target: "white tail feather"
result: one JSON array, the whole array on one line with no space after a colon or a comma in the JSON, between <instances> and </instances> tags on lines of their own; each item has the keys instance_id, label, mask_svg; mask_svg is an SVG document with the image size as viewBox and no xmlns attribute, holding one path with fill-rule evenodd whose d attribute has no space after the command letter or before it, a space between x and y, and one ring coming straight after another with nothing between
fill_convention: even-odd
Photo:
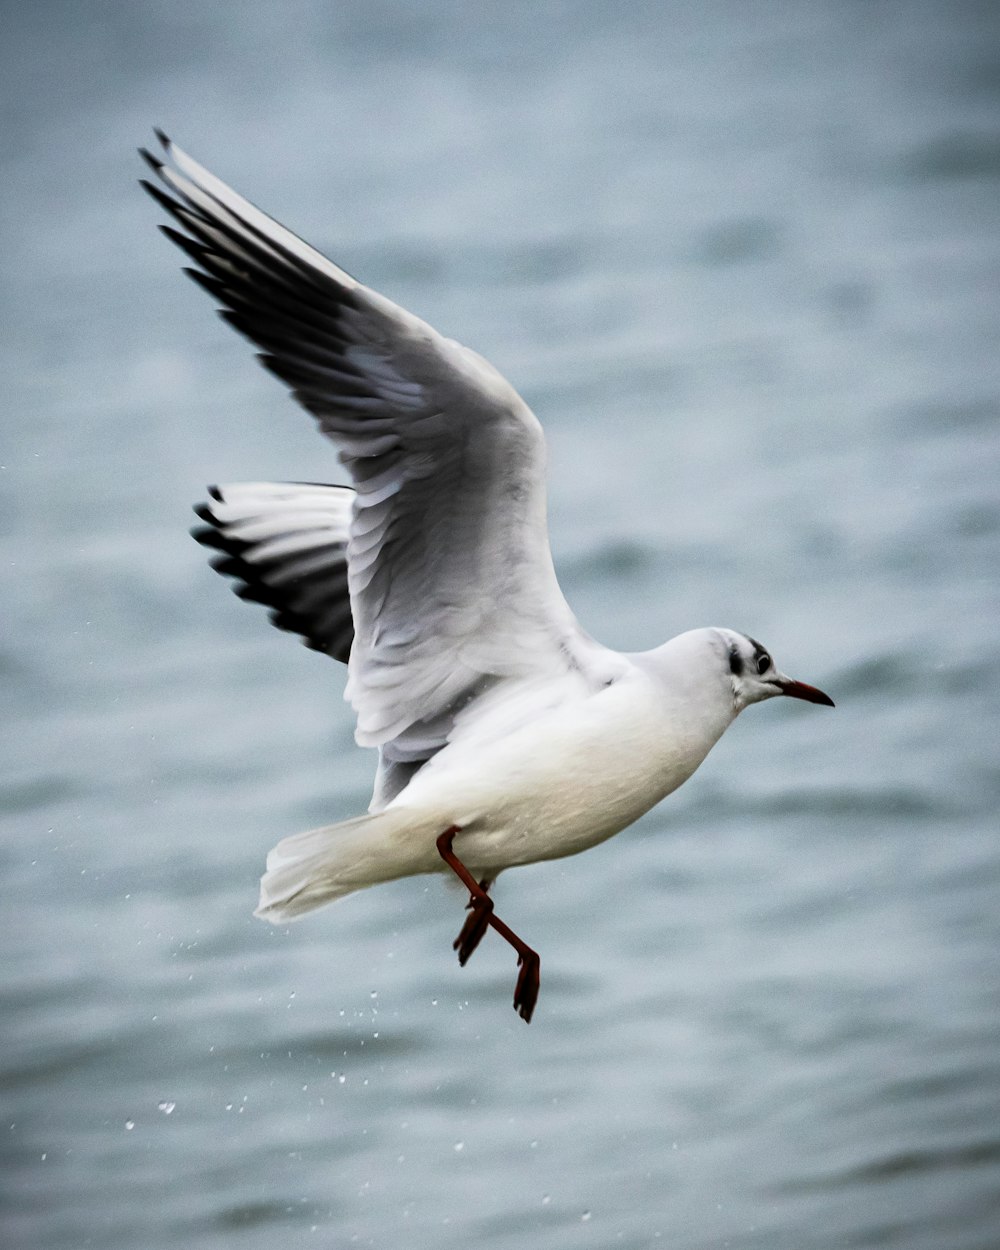
<instances>
[{"instance_id":1,"label":"white tail feather","mask_svg":"<svg viewBox=\"0 0 1000 1250\"><path fill-rule=\"evenodd\" d=\"M268 854L265 875L261 878L259 904L254 914L275 924L284 924L356 890L414 873L433 871L437 864L433 836L421 837L420 821L406 810L387 810L301 833L283 840ZM416 837L399 837L412 832Z\"/></svg>"}]
</instances>

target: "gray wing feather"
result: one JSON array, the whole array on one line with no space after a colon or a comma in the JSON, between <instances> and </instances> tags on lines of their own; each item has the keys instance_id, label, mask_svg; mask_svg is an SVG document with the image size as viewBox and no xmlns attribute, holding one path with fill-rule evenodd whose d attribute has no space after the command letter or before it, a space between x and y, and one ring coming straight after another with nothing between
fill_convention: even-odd
<instances>
[{"instance_id":1,"label":"gray wing feather","mask_svg":"<svg viewBox=\"0 0 1000 1250\"><path fill-rule=\"evenodd\" d=\"M299 483L242 483L210 488L210 500L194 509L205 524L191 532L200 543L220 554L211 562L216 570L235 579L234 590L243 599L262 603L271 608L271 619L277 627L300 634L307 646L347 663L354 635L349 597L347 567L347 544L354 492L351 488Z\"/></svg>"},{"instance_id":2,"label":"gray wing feather","mask_svg":"<svg viewBox=\"0 0 1000 1250\"><path fill-rule=\"evenodd\" d=\"M172 195L147 182L147 188L185 229L162 228L197 263L191 275L221 303L223 316L262 349L261 358L337 443L356 490L346 555L354 633L347 693L358 715L358 743L382 747L383 760L404 762L425 759L445 743L455 716L469 701L502 679L575 674L595 684L607 653L580 631L559 590L551 561L545 522L544 441L538 421L513 389L489 363L357 281L227 187L161 136L169 164L143 154Z\"/></svg>"}]
</instances>

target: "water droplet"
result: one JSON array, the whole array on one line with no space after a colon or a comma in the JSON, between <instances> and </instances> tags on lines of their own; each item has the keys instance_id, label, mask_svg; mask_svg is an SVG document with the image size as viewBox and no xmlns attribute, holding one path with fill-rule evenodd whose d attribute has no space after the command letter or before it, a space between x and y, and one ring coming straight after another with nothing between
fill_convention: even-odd
<instances>
[{"instance_id":1,"label":"water droplet","mask_svg":"<svg viewBox=\"0 0 1000 1250\"><path fill-rule=\"evenodd\" d=\"M551 1195L545 1194L542 1198L542 1205L549 1205L551 1202Z\"/></svg>"},{"instance_id":2,"label":"water droplet","mask_svg":"<svg viewBox=\"0 0 1000 1250\"><path fill-rule=\"evenodd\" d=\"M338 1077L338 1082L343 1085L346 1081L346 1075L342 1074Z\"/></svg>"},{"instance_id":3,"label":"water droplet","mask_svg":"<svg viewBox=\"0 0 1000 1250\"><path fill-rule=\"evenodd\" d=\"M133 1130L135 1126L135 1122L131 1120L127 1120L125 1123L125 1130L129 1131Z\"/></svg>"},{"instance_id":4,"label":"water droplet","mask_svg":"<svg viewBox=\"0 0 1000 1250\"><path fill-rule=\"evenodd\" d=\"M581 1216L581 1222L586 1222L590 1221L591 1217L591 1213L589 1210L585 1210Z\"/></svg>"},{"instance_id":5,"label":"water droplet","mask_svg":"<svg viewBox=\"0 0 1000 1250\"><path fill-rule=\"evenodd\" d=\"M455 1143L454 1148L455 1152L461 1152L464 1148L464 1141L459 1141Z\"/></svg>"},{"instance_id":6,"label":"water droplet","mask_svg":"<svg viewBox=\"0 0 1000 1250\"><path fill-rule=\"evenodd\" d=\"M158 1103L158 1110L166 1115L170 1115L175 1110L176 1104L174 1101L164 1100Z\"/></svg>"},{"instance_id":7,"label":"water droplet","mask_svg":"<svg viewBox=\"0 0 1000 1250\"><path fill-rule=\"evenodd\" d=\"M47 1157L47 1152L43 1152L41 1155L41 1161L46 1161Z\"/></svg>"}]
</instances>

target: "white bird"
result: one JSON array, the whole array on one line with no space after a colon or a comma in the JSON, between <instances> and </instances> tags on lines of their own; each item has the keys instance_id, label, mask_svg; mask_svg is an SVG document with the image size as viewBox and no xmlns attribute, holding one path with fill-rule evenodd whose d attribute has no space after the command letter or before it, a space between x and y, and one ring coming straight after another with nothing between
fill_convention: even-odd
<instances>
[{"instance_id":1,"label":"white bird","mask_svg":"<svg viewBox=\"0 0 1000 1250\"><path fill-rule=\"evenodd\" d=\"M513 1006L529 1021L539 989L539 956L495 915L488 888L505 868L576 854L620 832L690 777L743 707L780 695L833 706L827 694L779 673L765 647L746 635L727 628L695 628L646 653L620 654L597 643L580 628L558 588L546 533L543 433L528 405L488 362L359 282L225 185L158 132L166 161L141 152L167 190L142 182L185 231L160 227L197 265L187 271L221 303L221 315L262 349L260 357L338 446L353 487L262 483L213 487L196 538L223 553L214 566L238 579L237 594L272 606L274 622L348 665L346 695L357 716L356 742L380 753L368 814L285 839L268 856L256 915L280 924L363 887L415 874L453 871L469 891L469 917L454 944L463 965L490 926L515 948L520 966Z\"/></svg>"}]
</instances>

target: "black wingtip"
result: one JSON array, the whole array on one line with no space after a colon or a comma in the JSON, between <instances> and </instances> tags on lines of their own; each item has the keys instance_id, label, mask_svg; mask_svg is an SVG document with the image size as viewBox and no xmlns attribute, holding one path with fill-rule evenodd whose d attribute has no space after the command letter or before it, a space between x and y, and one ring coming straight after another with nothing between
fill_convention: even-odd
<instances>
[{"instance_id":1,"label":"black wingtip","mask_svg":"<svg viewBox=\"0 0 1000 1250\"><path fill-rule=\"evenodd\" d=\"M143 147L139 147L137 152L143 160L150 168L154 173L159 174L164 167L164 163Z\"/></svg>"},{"instance_id":2,"label":"black wingtip","mask_svg":"<svg viewBox=\"0 0 1000 1250\"><path fill-rule=\"evenodd\" d=\"M186 236L182 236L171 227L163 223L158 223L156 228L176 245L180 247L179 238L187 238ZM144 181L141 183L148 192L152 190L149 184Z\"/></svg>"},{"instance_id":3,"label":"black wingtip","mask_svg":"<svg viewBox=\"0 0 1000 1250\"><path fill-rule=\"evenodd\" d=\"M192 506L192 510L200 520L210 525L214 526L218 526L218 520L215 516L211 508L210 504L202 502Z\"/></svg>"},{"instance_id":4,"label":"black wingtip","mask_svg":"<svg viewBox=\"0 0 1000 1250\"><path fill-rule=\"evenodd\" d=\"M185 265L182 270L186 275L197 283L213 297L223 303L226 303L225 289L222 283L217 279L197 269ZM221 313L226 310L216 310Z\"/></svg>"},{"instance_id":5,"label":"black wingtip","mask_svg":"<svg viewBox=\"0 0 1000 1250\"><path fill-rule=\"evenodd\" d=\"M147 179L143 178L139 180L139 185L154 199L162 206L165 197L159 189Z\"/></svg>"},{"instance_id":6,"label":"black wingtip","mask_svg":"<svg viewBox=\"0 0 1000 1250\"><path fill-rule=\"evenodd\" d=\"M226 550L220 546L220 535L218 530L211 526L194 526L189 529L189 535L202 546L214 550Z\"/></svg>"},{"instance_id":7,"label":"black wingtip","mask_svg":"<svg viewBox=\"0 0 1000 1250\"><path fill-rule=\"evenodd\" d=\"M171 146L171 141L164 131L159 127L154 126L154 133L165 150L169 151Z\"/></svg>"},{"instance_id":8,"label":"black wingtip","mask_svg":"<svg viewBox=\"0 0 1000 1250\"><path fill-rule=\"evenodd\" d=\"M170 196L164 192L161 188L145 179L141 179L140 184L147 193L166 211L176 218L179 212L183 211L181 206Z\"/></svg>"},{"instance_id":9,"label":"black wingtip","mask_svg":"<svg viewBox=\"0 0 1000 1250\"><path fill-rule=\"evenodd\" d=\"M192 505L192 509L199 519L216 528L211 532L218 532L219 520L213 512L211 503L201 501ZM219 486L213 484L206 487L206 492L212 501L220 503L224 502L223 494ZM191 530L192 535L201 543L205 539L199 535L205 533L199 526L197 530Z\"/></svg>"},{"instance_id":10,"label":"black wingtip","mask_svg":"<svg viewBox=\"0 0 1000 1250\"><path fill-rule=\"evenodd\" d=\"M172 242L200 262L208 250L205 246L167 224L160 224L158 228Z\"/></svg>"}]
</instances>

